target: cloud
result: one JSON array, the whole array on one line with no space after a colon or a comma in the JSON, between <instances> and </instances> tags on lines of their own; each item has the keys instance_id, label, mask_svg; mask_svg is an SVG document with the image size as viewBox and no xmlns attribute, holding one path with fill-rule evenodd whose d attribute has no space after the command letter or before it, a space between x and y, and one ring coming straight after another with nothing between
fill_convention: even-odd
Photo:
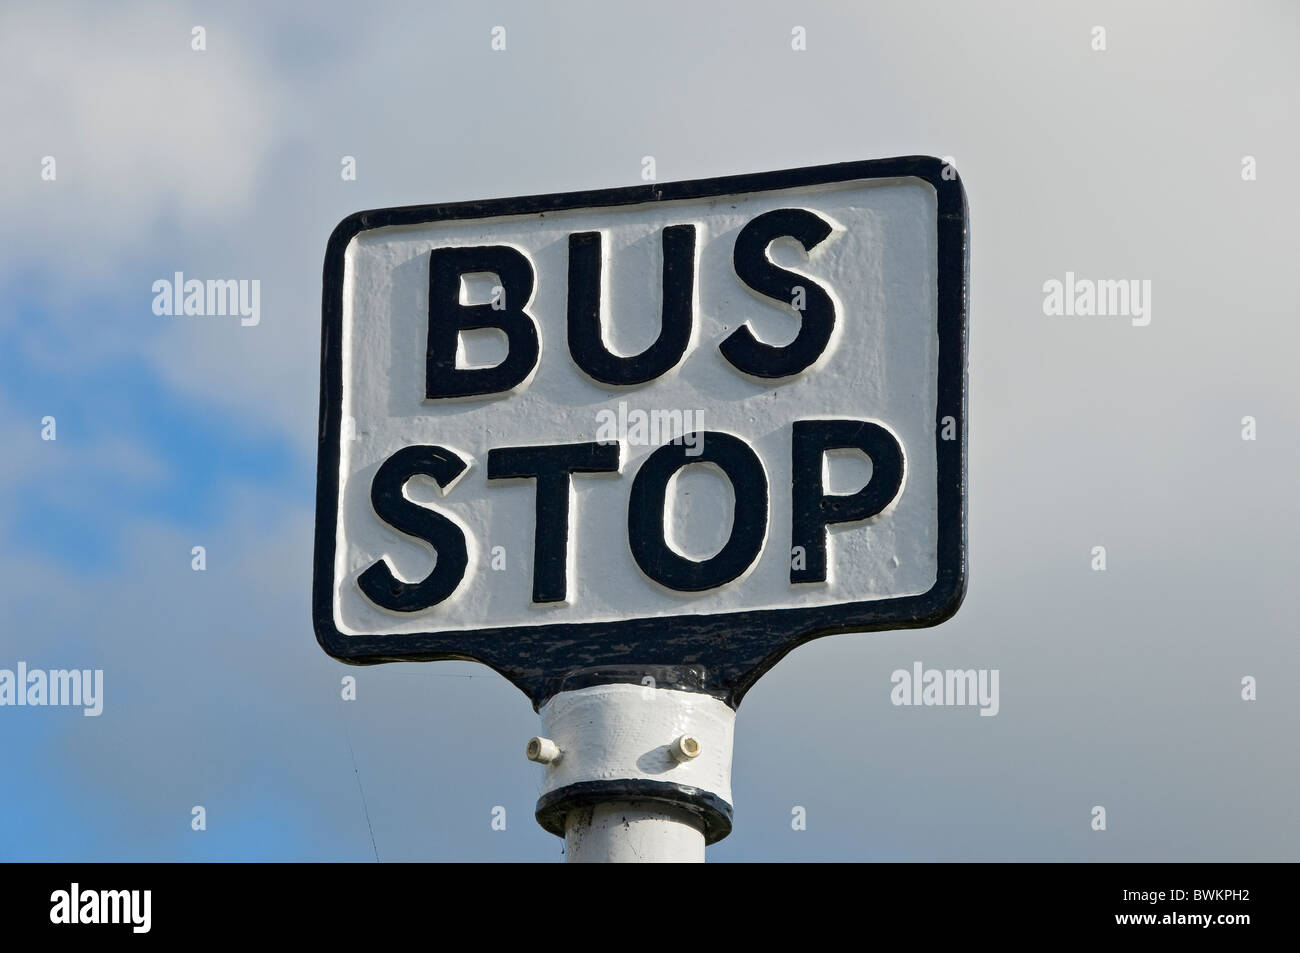
<instances>
[{"instance_id":1,"label":"cloud","mask_svg":"<svg viewBox=\"0 0 1300 953\"><path fill-rule=\"evenodd\" d=\"M245 214L263 176L281 106L256 47L212 29L205 53L190 49L192 19L176 8L91 4L65 6L51 4L32 7L7 6L0 14L0 58L7 81L0 83L0 110L7 136L4 174L0 176L0 201L23 229L6 232L7 267L54 267L57 261L75 269L75 281L87 283L110 279L127 258L152 250L151 243L181 222L184 229L228 227ZM42 159L53 156L57 179L41 180Z\"/></svg>"}]
</instances>

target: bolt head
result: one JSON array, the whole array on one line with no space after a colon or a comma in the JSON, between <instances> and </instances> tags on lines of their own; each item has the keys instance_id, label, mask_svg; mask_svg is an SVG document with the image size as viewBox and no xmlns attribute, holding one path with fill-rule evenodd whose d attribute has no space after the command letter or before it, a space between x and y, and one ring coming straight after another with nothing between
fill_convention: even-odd
<instances>
[{"instance_id":1,"label":"bolt head","mask_svg":"<svg viewBox=\"0 0 1300 953\"><path fill-rule=\"evenodd\" d=\"M548 764L558 761L562 753L558 746L551 739L535 736L528 743L526 747L526 756L529 760L537 763Z\"/></svg>"},{"instance_id":2,"label":"bolt head","mask_svg":"<svg viewBox=\"0 0 1300 953\"><path fill-rule=\"evenodd\" d=\"M695 735L683 734L674 741L671 746L671 753L675 760L682 762L694 759L701 753L702 747Z\"/></svg>"}]
</instances>

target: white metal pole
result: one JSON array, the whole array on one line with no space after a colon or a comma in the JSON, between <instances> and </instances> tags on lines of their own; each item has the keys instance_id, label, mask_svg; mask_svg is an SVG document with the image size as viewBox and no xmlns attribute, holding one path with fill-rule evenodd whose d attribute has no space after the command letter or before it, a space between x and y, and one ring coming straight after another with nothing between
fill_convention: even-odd
<instances>
[{"instance_id":1,"label":"white metal pole","mask_svg":"<svg viewBox=\"0 0 1300 953\"><path fill-rule=\"evenodd\" d=\"M703 862L706 845L730 833L732 813L730 783L735 711L718 699L702 693L619 683L598 685L558 693L539 709L544 733L528 742L527 756L545 767L536 817L545 829L565 838L568 862Z\"/></svg>"},{"instance_id":2,"label":"white metal pole","mask_svg":"<svg viewBox=\"0 0 1300 953\"><path fill-rule=\"evenodd\" d=\"M705 841L702 824L696 816L685 810L668 805L631 801L603 803L570 811L566 819L566 861L570 863L660 863L703 863L705 859Z\"/></svg>"}]
</instances>

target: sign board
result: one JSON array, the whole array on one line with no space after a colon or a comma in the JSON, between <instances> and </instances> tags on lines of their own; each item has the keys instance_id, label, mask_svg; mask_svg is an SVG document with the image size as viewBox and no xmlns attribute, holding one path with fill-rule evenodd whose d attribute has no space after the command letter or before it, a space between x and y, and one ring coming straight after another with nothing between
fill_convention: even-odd
<instances>
[{"instance_id":1,"label":"sign board","mask_svg":"<svg viewBox=\"0 0 1300 953\"><path fill-rule=\"evenodd\" d=\"M755 679L794 646L825 633L933 625L955 613L965 589L966 205L960 181L938 159L911 157L619 189L369 211L346 218L331 237L325 262L314 604L316 636L330 655L356 663L457 658L483 661L517 683L536 703L585 679L677 684L736 703Z\"/></svg>"}]
</instances>

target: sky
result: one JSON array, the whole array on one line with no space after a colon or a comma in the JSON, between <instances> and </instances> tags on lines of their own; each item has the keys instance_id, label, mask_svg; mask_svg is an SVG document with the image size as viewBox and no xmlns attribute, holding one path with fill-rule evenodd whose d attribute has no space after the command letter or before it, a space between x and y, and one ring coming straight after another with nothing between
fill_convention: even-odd
<instances>
[{"instance_id":1,"label":"sky","mask_svg":"<svg viewBox=\"0 0 1300 953\"><path fill-rule=\"evenodd\" d=\"M755 686L739 709L734 766L735 833L709 850L710 860L1296 860L1299 704L1285 673L1300 670L1294 476L1300 468L1295 291L1300 12L1292 3L593 3L9 4L0 14L0 206L0 441L0 667L103 669L103 714L90 718L74 708L0 706L0 860L559 861L562 844L532 820L540 770L521 754L539 722L525 696L486 667L456 662L347 668L319 650L310 617L322 258L333 225L359 209L635 185L650 154L660 182L919 153L952 158L970 200L969 591L960 613L939 628L829 637L798 648ZM891 673L914 664L1000 672L1000 712L892 705ZM152 283L179 273L260 281L260 320L154 314ZM1044 283L1076 277L1150 281L1150 320L1044 314ZM357 677L357 700L342 700L343 676Z\"/></svg>"}]
</instances>

